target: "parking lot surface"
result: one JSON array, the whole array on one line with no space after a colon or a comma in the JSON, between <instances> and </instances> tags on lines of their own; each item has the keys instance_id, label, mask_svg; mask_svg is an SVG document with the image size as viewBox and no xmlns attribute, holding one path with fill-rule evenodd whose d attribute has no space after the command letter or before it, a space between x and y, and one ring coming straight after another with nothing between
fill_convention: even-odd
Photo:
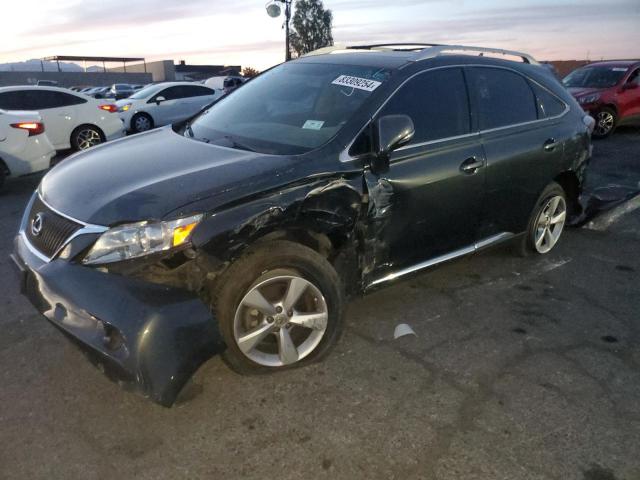
<instances>
[{"instance_id":1,"label":"parking lot surface","mask_svg":"<svg viewBox=\"0 0 640 480\"><path fill-rule=\"evenodd\" d=\"M568 230L557 248L549 256L517 258L506 247L456 261L351 302L347 314L347 331L332 355L323 363L275 375L244 377L232 373L218 357L202 366L180 404L169 410L120 389L84 359L83 355L19 296L8 256L21 212L38 179L28 178L9 183L0 201L0 479L210 478L321 478L630 480L640 480L640 296L638 292L640 265L640 209L630 211L603 230L586 227ZM631 193L640 179L640 133L628 129L596 144L589 185L590 192L610 192L609 204ZM417 334L393 340L393 331L399 323L408 323Z\"/></svg>"}]
</instances>

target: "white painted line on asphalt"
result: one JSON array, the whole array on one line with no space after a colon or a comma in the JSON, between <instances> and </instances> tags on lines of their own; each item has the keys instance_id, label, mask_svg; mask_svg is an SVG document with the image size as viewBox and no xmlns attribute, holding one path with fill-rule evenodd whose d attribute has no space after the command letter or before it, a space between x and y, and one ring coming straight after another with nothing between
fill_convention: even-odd
<instances>
[{"instance_id":1,"label":"white painted line on asphalt","mask_svg":"<svg viewBox=\"0 0 640 480\"><path fill-rule=\"evenodd\" d=\"M594 219L587 224L586 224L584 228L597 231L605 231L623 216L639 208L640 208L640 194L630 200L599 216Z\"/></svg>"}]
</instances>

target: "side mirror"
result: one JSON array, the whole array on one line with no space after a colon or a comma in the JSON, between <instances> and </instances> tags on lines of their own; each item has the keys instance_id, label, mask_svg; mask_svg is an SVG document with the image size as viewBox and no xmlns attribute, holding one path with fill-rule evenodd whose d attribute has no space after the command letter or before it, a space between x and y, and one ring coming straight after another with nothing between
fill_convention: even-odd
<instances>
[{"instance_id":1,"label":"side mirror","mask_svg":"<svg viewBox=\"0 0 640 480\"><path fill-rule=\"evenodd\" d=\"M158 105L163 102L167 100L166 99L164 96L159 96L155 98L155 101L157 105Z\"/></svg>"},{"instance_id":2,"label":"side mirror","mask_svg":"<svg viewBox=\"0 0 640 480\"><path fill-rule=\"evenodd\" d=\"M371 168L374 173L383 173L387 171L389 167L390 152L406 144L413 138L415 131L414 123L408 115L389 115L379 118L375 124L374 133L376 140L375 146L376 151L371 163Z\"/></svg>"},{"instance_id":3,"label":"side mirror","mask_svg":"<svg viewBox=\"0 0 640 480\"><path fill-rule=\"evenodd\" d=\"M623 85L622 90L623 91L629 90L636 89L639 87L638 83L634 82L628 82Z\"/></svg>"}]
</instances>

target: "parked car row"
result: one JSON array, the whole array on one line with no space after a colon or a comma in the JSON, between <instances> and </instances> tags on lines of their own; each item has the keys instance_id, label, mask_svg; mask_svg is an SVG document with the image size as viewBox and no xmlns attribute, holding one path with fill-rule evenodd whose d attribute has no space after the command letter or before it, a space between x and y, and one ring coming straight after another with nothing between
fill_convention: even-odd
<instances>
[{"instance_id":1,"label":"parked car row","mask_svg":"<svg viewBox=\"0 0 640 480\"><path fill-rule=\"evenodd\" d=\"M84 150L102 143L122 137L129 131L135 133L182 121L196 114L222 96L225 92L198 84L187 82L165 82L141 88L125 99L114 102L93 98L89 95L97 89L82 89L78 91L56 87L30 86L0 87L0 108L3 112L4 123L9 127L3 127L3 132L12 125L34 125L32 129L22 128L23 132L11 131L11 136L3 134L0 158L0 184L9 176L16 176L47 169L54 152L71 149L76 151ZM29 112L17 116L10 111ZM129 92L116 86L118 92Z\"/></svg>"},{"instance_id":2,"label":"parked car row","mask_svg":"<svg viewBox=\"0 0 640 480\"><path fill-rule=\"evenodd\" d=\"M2 130L0 134L0 177L3 184L5 177L14 177L47 169L56 151L69 150L84 150L104 142L122 137L126 134L123 122L117 114L116 106L64 88L35 86L0 87L0 111L2 111Z\"/></svg>"},{"instance_id":3,"label":"parked car row","mask_svg":"<svg viewBox=\"0 0 640 480\"><path fill-rule=\"evenodd\" d=\"M114 84L110 86L88 86L82 87L74 86L70 87L70 90L92 96L95 98L111 98L118 99L125 98L134 92L139 90L145 86L145 85L120 84Z\"/></svg>"}]
</instances>

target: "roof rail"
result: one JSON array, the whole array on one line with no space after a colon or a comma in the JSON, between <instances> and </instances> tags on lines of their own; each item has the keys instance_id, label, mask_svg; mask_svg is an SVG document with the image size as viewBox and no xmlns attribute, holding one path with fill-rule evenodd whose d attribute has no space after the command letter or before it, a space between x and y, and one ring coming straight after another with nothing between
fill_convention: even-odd
<instances>
[{"instance_id":1,"label":"roof rail","mask_svg":"<svg viewBox=\"0 0 640 480\"><path fill-rule=\"evenodd\" d=\"M509 50L473 46L453 45L434 45L433 47L422 50L415 60L421 60L433 58L446 52L474 52L487 53L509 56L513 56L521 58L523 62L536 65L540 64L530 55L522 52Z\"/></svg>"},{"instance_id":2,"label":"roof rail","mask_svg":"<svg viewBox=\"0 0 640 480\"><path fill-rule=\"evenodd\" d=\"M431 47L442 46L442 44L424 43L385 43L383 44L361 45L346 46L346 49L351 50L380 50L403 51L421 51L426 48Z\"/></svg>"},{"instance_id":3,"label":"roof rail","mask_svg":"<svg viewBox=\"0 0 640 480\"><path fill-rule=\"evenodd\" d=\"M530 55L522 52L509 50L472 46L425 43L388 43L383 44L344 46L338 46L338 45L326 47L308 53L303 56L310 56L334 53L346 53L356 51L395 51L416 52L419 54L413 59L416 61L433 58L446 53L452 52L478 52L482 56L483 53L489 53L499 55L519 57L525 63L537 65L539 63Z\"/></svg>"}]
</instances>

